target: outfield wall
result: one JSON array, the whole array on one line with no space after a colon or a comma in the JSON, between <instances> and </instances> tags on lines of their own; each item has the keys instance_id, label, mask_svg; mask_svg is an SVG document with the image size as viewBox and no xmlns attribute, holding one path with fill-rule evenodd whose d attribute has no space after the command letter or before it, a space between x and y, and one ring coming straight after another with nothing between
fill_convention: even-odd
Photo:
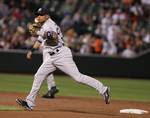
<instances>
[{"instance_id":1,"label":"outfield wall","mask_svg":"<svg viewBox=\"0 0 150 118\"><path fill-rule=\"evenodd\" d=\"M150 53L147 53L143 55L136 58L129 59L112 57L105 57L93 55L94 56L87 56L89 55L84 56L78 55L79 54L74 55L74 59L79 69L82 73L94 76L116 77L127 77L146 78L150 78ZM17 73L35 73L38 68L42 62L42 55L39 53L35 53L34 52L33 57L31 60L27 60L25 56L26 52L24 51L16 51L18 52L11 50L13 51L0 51L0 72ZM56 71L56 73L61 74L61 72L60 71Z\"/></svg>"}]
</instances>

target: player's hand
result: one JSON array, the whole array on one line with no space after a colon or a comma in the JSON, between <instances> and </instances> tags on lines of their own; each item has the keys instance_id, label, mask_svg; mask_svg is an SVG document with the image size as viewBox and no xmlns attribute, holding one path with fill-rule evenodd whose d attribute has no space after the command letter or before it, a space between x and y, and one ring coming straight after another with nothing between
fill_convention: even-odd
<instances>
[{"instance_id":1,"label":"player's hand","mask_svg":"<svg viewBox=\"0 0 150 118\"><path fill-rule=\"evenodd\" d=\"M28 51L26 57L27 59L31 59L32 57L32 51Z\"/></svg>"}]
</instances>

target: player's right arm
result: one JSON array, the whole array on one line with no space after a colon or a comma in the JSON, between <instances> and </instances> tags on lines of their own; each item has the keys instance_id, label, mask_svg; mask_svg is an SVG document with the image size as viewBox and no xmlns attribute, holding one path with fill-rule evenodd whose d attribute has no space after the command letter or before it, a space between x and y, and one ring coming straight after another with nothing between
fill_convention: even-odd
<instances>
[{"instance_id":1,"label":"player's right arm","mask_svg":"<svg viewBox=\"0 0 150 118\"><path fill-rule=\"evenodd\" d=\"M32 49L26 53L28 54L26 55L27 59L31 59L32 57L32 53L40 47L41 43L38 39L34 44Z\"/></svg>"}]
</instances>

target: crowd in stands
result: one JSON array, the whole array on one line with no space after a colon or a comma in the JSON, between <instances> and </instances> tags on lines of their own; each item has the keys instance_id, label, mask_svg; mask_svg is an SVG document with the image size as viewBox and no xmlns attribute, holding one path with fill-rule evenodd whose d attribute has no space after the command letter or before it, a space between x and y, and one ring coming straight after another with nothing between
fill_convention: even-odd
<instances>
[{"instance_id":1,"label":"crowd in stands","mask_svg":"<svg viewBox=\"0 0 150 118\"><path fill-rule=\"evenodd\" d=\"M36 10L40 7L45 7L49 9L51 18L60 26L63 32L66 45L68 45L74 53L89 54L93 54L114 56L133 57L139 53L150 48L150 2L147 0L0 0L0 49L6 50L9 49L29 49L33 44L35 37L31 37L28 31L28 24L34 21L34 14Z\"/></svg>"}]
</instances>

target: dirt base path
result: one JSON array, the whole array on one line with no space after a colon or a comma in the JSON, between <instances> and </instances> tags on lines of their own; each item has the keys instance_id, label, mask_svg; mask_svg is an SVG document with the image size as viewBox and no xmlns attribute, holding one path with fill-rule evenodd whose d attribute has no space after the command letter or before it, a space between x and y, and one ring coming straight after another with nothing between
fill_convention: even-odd
<instances>
[{"instance_id":1,"label":"dirt base path","mask_svg":"<svg viewBox=\"0 0 150 118\"><path fill-rule=\"evenodd\" d=\"M36 102L37 104L34 110L35 111L24 111L23 109L16 111L18 110L8 110L10 111L4 110L0 110L0 118L150 118L150 107L150 102L140 102L120 101L111 101L111 104L107 105L105 104L103 100L95 98L90 98L70 97L61 97L59 96L54 99L44 99L40 97L38 97ZM15 101L15 100L17 97L21 98L25 98L26 94L10 93L0 93L0 106L14 106L20 108ZM127 108L135 108L147 110L149 111L149 113L147 114L140 115L122 114L119 113L120 109L124 109Z\"/></svg>"}]
</instances>

